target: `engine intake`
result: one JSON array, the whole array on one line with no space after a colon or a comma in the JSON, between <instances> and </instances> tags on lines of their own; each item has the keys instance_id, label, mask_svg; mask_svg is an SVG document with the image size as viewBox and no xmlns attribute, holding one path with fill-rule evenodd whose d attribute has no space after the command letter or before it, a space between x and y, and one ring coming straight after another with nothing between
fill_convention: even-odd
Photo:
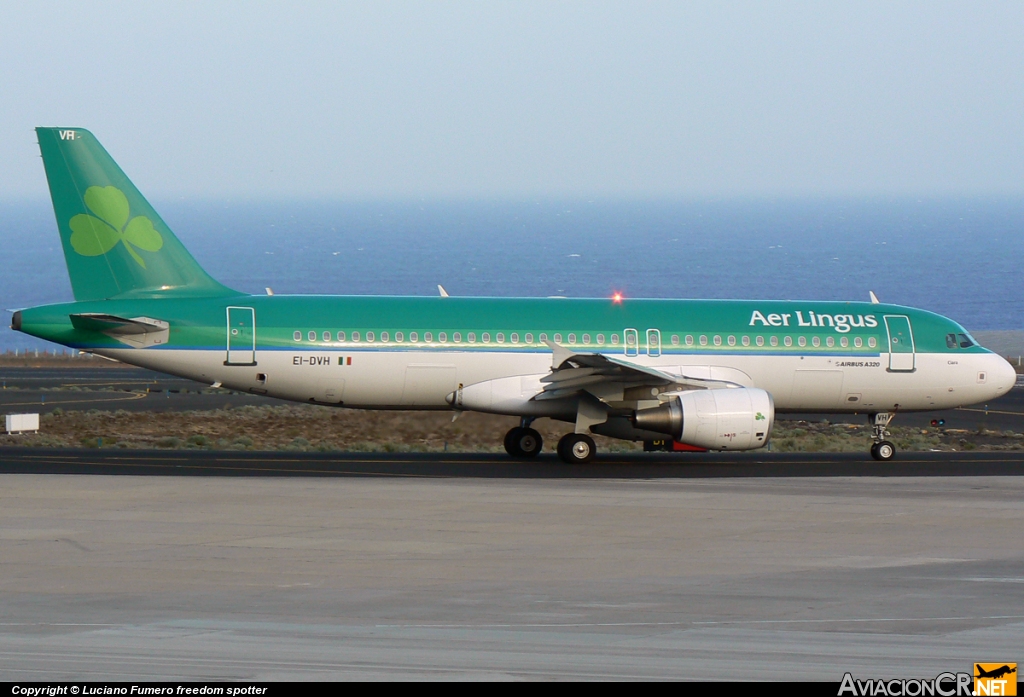
<instances>
[{"instance_id":1,"label":"engine intake","mask_svg":"<svg viewBox=\"0 0 1024 697\"><path fill-rule=\"evenodd\" d=\"M763 447L768 441L774 421L774 404L769 392L758 388L736 388L732 389L695 390L672 394L667 402L657 407L639 410L635 414L633 421L636 428L670 435L679 442L714 450L749 450Z\"/></svg>"}]
</instances>

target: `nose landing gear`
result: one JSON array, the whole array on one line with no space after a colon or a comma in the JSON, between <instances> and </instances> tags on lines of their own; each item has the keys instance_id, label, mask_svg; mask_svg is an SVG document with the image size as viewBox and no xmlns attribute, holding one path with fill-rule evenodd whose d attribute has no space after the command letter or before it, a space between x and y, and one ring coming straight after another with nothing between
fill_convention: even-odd
<instances>
[{"instance_id":1,"label":"nose landing gear","mask_svg":"<svg viewBox=\"0 0 1024 697\"><path fill-rule=\"evenodd\" d=\"M889 461L896 455L896 446L890 441L885 439L891 435L887 430L887 426L895 416L895 412L884 412L869 415L872 427L874 444L871 446L870 453L874 460L881 461Z\"/></svg>"}]
</instances>

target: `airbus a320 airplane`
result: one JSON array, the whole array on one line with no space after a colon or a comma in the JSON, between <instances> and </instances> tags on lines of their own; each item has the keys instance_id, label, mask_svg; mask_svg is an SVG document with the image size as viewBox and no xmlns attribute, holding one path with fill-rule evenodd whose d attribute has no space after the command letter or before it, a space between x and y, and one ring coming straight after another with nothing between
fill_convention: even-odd
<instances>
[{"instance_id":1,"label":"airbus a320 airplane","mask_svg":"<svg viewBox=\"0 0 1024 697\"><path fill-rule=\"evenodd\" d=\"M477 411L521 417L520 425L505 434L505 448L513 457L535 457L542 449L541 435L530 424L545 416L573 425L556 450L566 463L585 463L595 456L593 433L635 441L667 441L675 449L752 450L768 444L776 412L864 413L873 427L872 457L886 461L896 454L885 429L897 411L946 409L997 398L1013 388L1016 373L1004 359L977 345L958 323L927 311L880 303L608 299L542 299L247 295L225 287L207 275L90 132L77 128L38 128L37 133L75 301L26 309L13 314L12 329L80 350L205 383L294 401L349 408Z\"/></svg>"}]
</instances>

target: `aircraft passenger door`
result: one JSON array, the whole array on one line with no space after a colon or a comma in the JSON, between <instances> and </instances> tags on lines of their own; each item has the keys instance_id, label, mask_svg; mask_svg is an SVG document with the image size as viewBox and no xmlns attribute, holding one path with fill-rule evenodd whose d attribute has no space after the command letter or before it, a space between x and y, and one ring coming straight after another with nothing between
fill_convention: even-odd
<instances>
[{"instance_id":1,"label":"aircraft passenger door","mask_svg":"<svg viewBox=\"0 0 1024 697\"><path fill-rule=\"evenodd\" d=\"M647 354L651 357L657 357L661 355L661 341L660 330L656 329L647 329Z\"/></svg>"},{"instance_id":2,"label":"aircraft passenger door","mask_svg":"<svg viewBox=\"0 0 1024 697\"><path fill-rule=\"evenodd\" d=\"M896 315L885 315L884 319L887 329L889 345L889 371L914 371L916 366L915 361L915 346L909 317Z\"/></svg>"},{"instance_id":3,"label":"aircraft passenger door","mask_svg":"<svg viewBox=\"0 0 1024 697\"><path fill-rule=\"evenodd\" d=\"M227 356L224 365L256 365L255 354L255 314L253 308L243 307L227 307Z\"/></svg>"},{"instance_id":4,"label":"aircraft passenger door","mask_svg":"<svg viewBox=\"0 0 1024 697\"><path fill-rule=\"evenodd\" d=\"M638 338L638 333L636 329L630 328L624 329L624 348L626 356L637 356L639 351Z\"/></svg>"}]
</instances>

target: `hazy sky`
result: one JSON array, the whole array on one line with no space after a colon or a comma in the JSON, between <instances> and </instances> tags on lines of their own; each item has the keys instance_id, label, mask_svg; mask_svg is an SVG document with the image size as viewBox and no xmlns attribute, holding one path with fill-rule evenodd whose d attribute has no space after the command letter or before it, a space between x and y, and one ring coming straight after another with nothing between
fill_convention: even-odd
<instances>
[{"instance_id":1,"label":"hazy sky","mask_svg":"<svg viewBox=\"0 0 1024 697\"><path fill-rule=\"evenodd\" d=\"M46 196L33 126L80 126L92 130L147 195L225 198L305 195L331 198L398 197L672 196L926 194L1023 194L1024 185L1024 3L1018 2L578 2L144 3L0 1L0 199Z\"/></svg>"}]
</instances>

